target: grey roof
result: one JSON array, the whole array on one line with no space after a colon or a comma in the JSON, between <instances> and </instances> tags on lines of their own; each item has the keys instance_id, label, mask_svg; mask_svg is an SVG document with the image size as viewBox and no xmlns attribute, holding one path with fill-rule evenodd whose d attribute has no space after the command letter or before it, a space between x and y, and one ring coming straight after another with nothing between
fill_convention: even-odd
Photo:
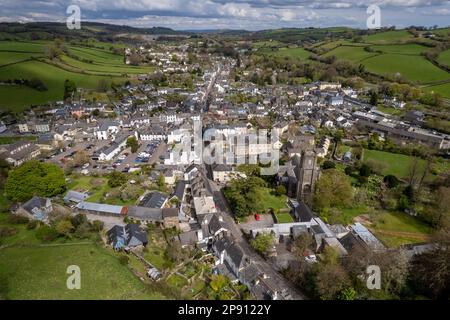
<instances>
[{"instance_id":1,"label":"grey roof","mask_svg":"<svg viewBox=\"0 0 450 320\"><path fill-rule=\"evenodd\" d=\"M176 208L166 208L162 209L162 214L163 218L176 217L178 217L179 210Z\"/></svg>"},{"instance_id":2,"label":"grey roof","mask_svg":"<svg viewBox=\"0 0 450 320\"><path fill-rule=\"evenodd\" d=\"M129 224L125 226L120 226L116 225L107 232L108 242L114 246L120 241L123 241L123 245L133 247L135 246L144 245L148 244L147 233L141 229L139 225L135 224Z\"/></svg>"},{"instance_id":3,"label":"grey roof","mask_svg":"<svg viewBox=\"0 0 450 320\"><path fill-rule=\"evenodd\" d=\"M184 195L186 183L186 182L181 180L177 182L173 196L176 196L179 200L183 200L182 199Z\"/></svg>"},{"instance_id":4,"label":"grey roof","mask_svg":"<svg viewBox=\"0 0 450 320\"><path fill-rule=\"evenodd\" d=\"M178 237L177 237L180 242L182 246L193 245L196 243L197 243L198 239L197 232L193 230L190 231L186 232L185 232L178 235Z\"/></svg>"},{"instance_id":5,"label":"grey roof","mask_svg":"<svg viewBox=\"0 0 450 320\"><path fill-rule=\"evenodd\" d=\"M24 209L31 214L33 214L33 209L36 208L41 208L46 206L47 200L46 198L42 198L37 196L35 196L33 197L22 205L23 210Z\"/></svg>"},{"instance_id":6,"label":"grey roof","mask_svg":"<svg viewBox=\"0 0 450 320\"><path fill-rule=\"evenodd\" d=\"M124 207L122 206L110 205L106 204L102 204L90 202L83 202L85 201L78 203L76 207L81 210L91 211L103 213L114 214L120 215Z\"/></svg>"},{"instance_id":7,"label":"grey roof","mask_svg":"<svg viewBox=\"0 0 450 320\"><path fill-rule=\"evenodd\" d=\"M128 215L131 217L136 218L141 220L158 221L162 221L162 210L158 208L150 208L138 206L130 206L128 209Z\"/></svg>"},{"instance_id":8,"label":"grey roof","mask_svg":"<svg viewBox=\"0 0 450 320\"><path fill-rule=\"evenodd\" d=\"M161 208L166 200L167 196L159 192L155 192L149 194L145 196L140 205L149 208Z\"/></svg>"},{"instance_id":9,"label":"grey roof","mask_svg":"<svg viewBox=\"0 0 450 320\"><path fill-rule=\"evenodd\" d=\"M300 222L307 222L311 221L312 218L314 218L314 214L310 208L304 203L303 202L299 202L297 207L296 210L297 210Z\"/></svg>"},{"instance_id":10,"label":"grey roof","mask_svg":"<svg viewBox=\"0 0 450 320\"><path fill-rule=\"evenodd\" d=\"M351 227L354 233L372 249L376 250L380 250L385 249L384 245L365 227L362 224L358 223L353 224Z\"/></svg>"},{"instance_id":11,"label":"grey roof","mask_svg":"<svg viewBox=\"0 0 450 320\"><path fill-rule=\"evenodd\" d=\"M83 193L71 190L70 190L64 198L64 201L69 202L69 201L78 203L85 200L85 199L89 197L90 196L86 193Z\"/></svg>"}]
</instances>

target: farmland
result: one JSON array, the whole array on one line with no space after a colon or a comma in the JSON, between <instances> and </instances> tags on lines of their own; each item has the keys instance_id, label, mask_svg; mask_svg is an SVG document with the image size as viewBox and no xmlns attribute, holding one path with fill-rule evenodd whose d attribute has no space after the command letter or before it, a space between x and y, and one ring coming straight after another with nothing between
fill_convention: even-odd
<instances>
[{"instance_id":1,"label":"farmland","mask_svg":"<svg viewBox=\"0 0 450 320\"><path fill-rule=\"evenodd\" d=\"M448 49L440 54L438 58L438 62L444 64L448 66L450 66L450 49Z\"/></svg>"},{"instance_id":2,"label":"farmland","mask_svg":"<svg viewBox=\"0 0 450 320\"><path fill-rule=\"evenodd\" d=\"M124 82L126 78L132 77L138 74L152 72L152 67L129 66L124 64L122 55L119 55L105 49L103 43L97 43L97 47L83 47L75 45L67 45L67 54L62 54L58 60L50 60L45 58L45 49L53 43L45 41L0 41L0 81L19 79L40 79L45 85L48 91L40 91L24 86L6 84L0 85L0 108L18 112L32 105L44 104L48 102L62 100L64 91L64 81L68 79L74 81L78 88L96 91L99 85L100 80L105 80L107 84Z\"/></svg>"}]
</instances>

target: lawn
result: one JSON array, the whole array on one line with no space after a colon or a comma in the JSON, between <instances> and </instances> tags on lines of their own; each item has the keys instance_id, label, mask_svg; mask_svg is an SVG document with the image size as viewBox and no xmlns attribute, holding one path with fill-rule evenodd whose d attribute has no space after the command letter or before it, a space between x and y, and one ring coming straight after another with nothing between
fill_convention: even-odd
<instances>
[{"instance_id":1,"label":"lawn","mask_svg":"<svg viewBox=\"0 0 450 320\"><path fill-rule=\"evenodd\" d=\"M433 86L428 86L423 89L427 91L429 92L433 92L438 93L444 97L449 98L450 98L450 83L446 83L444 84Z\"/></svg>"},{"instance_id":2,"label":"lawn","mask_svg":"<svg viewBox=\"0 0 450 320\"><path fill-rule=\"evenodd\" d=\"M383 243L389 247L397 247L401 245L415 243L420 243L428 241L433 229L416 218L401 212L390 212L383 211L373 214L373 223L368 227Z\"/></svg>"},{"instance_id":3,"label":"lawn","mask_svg":"<svg viewBox=\"0 0 450 320\"><path fill-rule=\"evenodd\" d=\"M440 69L424 58L424 57L416 55L394 54L384 54L366 59L363 63L368 71L378 74L383 75L393 76L398 73L400 74L408 80L424 84L439 81L450 79L450 74L445 71Z\"/></svg>"},{"instance_id":4,"label":"lawn","mask_svg":"<svg viewBox=\"0 0 450 320\"><path fill-rule=\"evenodd\" d=\"M421 45L415 44L396 44L394 45L391 44L387 45L377 45L371 46L371 48L378 51L382 51L384 53L393 53L411 55L419 55L423 52L428 50L430 49L426 47Z\"/></svg>"},{"instance_id":5,"label":"lawn","mask_svg":"<svg viewBox=\"0 0 450 320\"><path fill-rule=\"evenodd\" d=\"M413 39L413 35L407 31L405 30L399 30L397 31L393 31L381 32L371 35L367 36L363 36L363 38L364 42L369 43L383 44L392 43L402 43L409 40Z\"/></svg>"},{"instance_id":6,"label":"lawn","mask_svg":"<svg viewBox=\"0 0 450 320\"><path fill-rule=\"evenodd\" d=\"M164 250L161 248L149 243L147 247L147 252L144 253L144 258L149 262L155 267L160 270L164 270L165 263Z\"/></svg>"},{"instance_id":7,"label":"lawn","mask_svg":"<svg viewBox=\"0 0 450 320\"><path fill-rule=\"evenodd\" d=\"M438 58L438 62L444 64L448 66L450 66L450 49L448 49L440 54Z\"/></svg>"},{"instance_id":8,"label":"lawn","mask_svg":"<svg viewBox=\"0 0 450 320\"><path fill-rule=\"evenodd\" d=\"M118 256L101 247L93 244L79 245L52 247L12 247L0 250L0 273L7 287L6 298L11 299L58 299L63 300L70 299L99 299L103 300L118 299L132 299L138 295L141 300L146 286L138 280L126 266L121 265ZM68 275L66 271L69 265L76 265L80 267L81 273L81 290L68 290L66 286ZM148 299L164 299L162 295L158 293L144 295Z\"/></svg>"},{"instance_id":9,"label":"lawn","mask_svg":"<svg viewBox=\"0 0 450 320\"><path fill-rule=\"evenodd\" d=\"M28 230L24 224L11 224L8 220L8 213L0 213L0 226L15 228L19 233L2 239L1 245L6 247L0 249L0 296L9 299L23 299L27 300L44 299L74 300L83 299L164 299L163 295L156 291L151 291L133 275L130 269L119 262L118 255L102 246L86 240L71 240L60 238L50 243L43 243L35 237L36 230ZM66 273L67 267L73 265L79 266L81 271L81 290L67 290L66 282L69 275Z\"/></svg>"},{"instance_id":10,"label":"lawn","mask_svg":"<svg viewBox=\"0 0 450 320\"><path fill-rule=\"evenodd\" d=\"M359 62L360 61L377 55L377 53L373 52L368 52L364 50L365 49L361 47L349 46L340 46L328 52L324 55L326 57L335 55L337 59L348 60L355 62Z\"/></svg>"},{"instance_id":11,"label":"lawn","mask_svg":"<svg viewBox=\"0 0 450 320\"><path fill-rule=\"evenodd\" d=\"M265 210L270 210L268 209L273 208L275 210L279 209L283 209L287 208L287 197L285 196L277 196L273 194L273 190L268 188L262 188L259 190L260 192L261 197Z\"/></svg>"},{"instance_id":12,"label":"lawn","mask_svg":"<svg viewBox=\"0 0 450 320\"><path fill-rule=\"evenodd\" d=\"M415 157L399 154L390 153L381 151L364 149L363 161L371 159L384 164L383 175L394 175L400 178L404 178L408 176L410 167L413 163ZM425 161L419 158L419 172L422 173L425 167Z\"/></svg>"},{"instance_id":13,"label":"lawn","mask_svg":"<svg viewBox=\"0 0 450 320\"><path fill-rule=\"evenodd\" d=\"M12 136L14 137L8 136L0 136L0 145L9 144L19 141L23 140L36 141L37 137L35 136Z\"/></svg>"},{"instance_id":14,"label":"lawn","mask_svg":"<svg viewBox=\"0 0 450 320\"><path fill-rule=\"evenodd\" d=\"M278 223L293 223L294 221L292 217L289 213L276 213L276 218L277 216Z\"/></svg>"}]
</instances>

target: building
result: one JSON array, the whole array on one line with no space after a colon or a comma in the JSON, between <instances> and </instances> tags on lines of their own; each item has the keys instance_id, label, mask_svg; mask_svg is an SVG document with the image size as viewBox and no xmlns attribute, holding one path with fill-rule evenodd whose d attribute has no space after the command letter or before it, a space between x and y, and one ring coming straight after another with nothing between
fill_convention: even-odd
<instances>
[{"instance_id":1,"label":"building","mask_svg":"<svg viewBox=\"0 0 450 320\"><path fill-rule=\"evenodd\" d=\"M2 157L9 163L14 166L19 166L25 162L33 159L39 156L41 153L40 149L33 143L29 141L23 141L25 140L14 143L2 148Z\"/></svg>"},{"instance_id":2,"label":"building","mask_svg":"<svg viewBox=\"0 0 450 320\"><path fill-rule=\"evenodd\" d=\"M314 151L303 151L300 160L295 170L298 182L297 187L297 200L300 201L309 203L313 194L316 182L319 178L320 172L320 167L317 162L317 156Z\"/></svg>"},{"instance_id":3,"label":"building","mask_svg":"<svg viewBox=\"0 0 450 320\"><path fill-rule=\"evenodd\" d=\"M43 198L35 196L17 208L14 213L20 215L24 216L28 218L40 221L48 221L48 216L53 210L52 201L48 198Z\"/></svg>"},{"instance_id":4,"label":"building","mask_svg":"<svg viewBox=\"0 0 450 320\"><path fill-rule=\"evenodd\" d=\"M137 247L145 247L148 242L148 237L146 232L142 230L138 224L128 224L125 226L120 226L116 225L107 232L107 242L116 250L126 249L131 249Z\"/></svg>"}]
</instances>

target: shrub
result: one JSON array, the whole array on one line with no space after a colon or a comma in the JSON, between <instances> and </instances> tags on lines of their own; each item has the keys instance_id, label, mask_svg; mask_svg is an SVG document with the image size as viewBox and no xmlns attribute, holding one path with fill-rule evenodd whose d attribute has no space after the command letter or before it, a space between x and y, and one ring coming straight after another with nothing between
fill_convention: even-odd
<instances>
[{"instance_id":1,"label":"shrub","mask_svg":"<svg viewBox=\"0 0 450 320\"><path fill-rule=\"evenodd\" d=\"M55 228L46 225L41 227L36 231L36 237L40 240L47 242L53 241L58 238L58 233Z\"/></svg>"},{"instance_id":2,"label":"shrub","mask_svg":"<svg viewBox=\"0 0 450 320\"><path fill-rule=\"evenodd\" d=\"M387 187L391 189L397 187L400 183L400 181L396 176L392 175L388 175L386 176L385 176L383 181L387 186Z\"/></svg>"},{"instance_id":3,"label":"shrub","mask_svg":"<svg viewBox=\"0 0 450 320\"><path fill-rule=\"evenodd\" d=\"M286 194L287 192L286 188L284 188L286 187L282 185L275 187L275 194L278 196L282 196Z\"/></svg>"},{"instance_id":4,"label":"shrub","mask_svg":"<svg viewBox=\"0 0 450 320\"><path fill-rule=\"evenodd\" d=\"M10 214L8 218L8 221L13 224L25 224L29 223L30 219L24 216L14 214Z\"/></svg>"},{"instance_id":5,"label":"shrub","mask_svg":"<svg viewBox=\"0 0 450 320\"><path fill-rule=\"evenodd\" d=\"M336 168L336 164L332 161L328 160L323 163L322 168L325 170L330 169L334 169Z\"/></svg>"},{"instance_id":6,"label":"shrub","mask_svg":"<svg viewBox=\"0 0 450 320\"><path fill-rule=\"evenodd\" d=\"M36 229L36 228L38 225L38 221L34 220L31 220L27 225L27 229L30 230Z\"/></svg>"},{"instance_id":7,"label":"shrub","mask_svg":"<svg viewBox=\"0 0 450 320\"><path fill-rule=\"evenodd\" d=\"M0 239L12 236L18 233L18 230L16 228L10 227L1 227L0 225Z\"/></svg>"}]
</instances>

